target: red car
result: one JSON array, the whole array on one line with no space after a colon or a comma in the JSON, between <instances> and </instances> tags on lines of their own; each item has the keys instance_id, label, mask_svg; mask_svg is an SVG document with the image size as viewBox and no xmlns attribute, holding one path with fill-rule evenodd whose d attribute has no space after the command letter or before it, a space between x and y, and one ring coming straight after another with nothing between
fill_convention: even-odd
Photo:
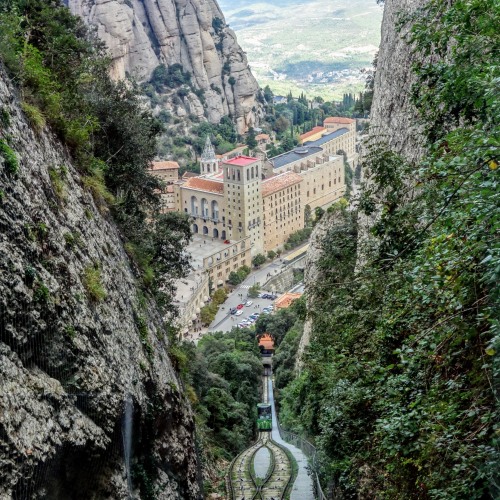
<instances>
[{"instance_id":1,"label":"red car","mask_svg":"<svg viewBox=\"0 0 500 500\"><path fill-rule=\"evenodd\" d=\"M239 304L237 307L238 310L242 309L244 306L244 304Z\"/></svg>"},{"instance_id":2,"label":"red car","mask_svg":"<svg viewBox=\"0 0 500 500\"><path fill-rule=\"evenodd\" d=\"M230 244L230 240L224 240L224 244Z\"/></svg>"}]
</instances>

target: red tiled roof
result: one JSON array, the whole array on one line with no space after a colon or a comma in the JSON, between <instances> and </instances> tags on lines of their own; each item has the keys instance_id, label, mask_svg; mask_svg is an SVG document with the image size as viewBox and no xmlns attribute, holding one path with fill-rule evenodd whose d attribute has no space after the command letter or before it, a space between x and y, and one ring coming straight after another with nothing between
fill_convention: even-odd
<instances>
[{"instance_id":1,"label":"red tiled roof","mask_svg":"<svg viewBox=\"0 0 500 500\"><path fill-rule=\"evenodd\" d=\"M151 168L153 171L162 170L175 169L179 169L179 165L177 162L173 161L162 161L160 162L152 162L152 164Z\"/></svg>"},{"instance_id":2,"label":"red tiled roof","mask_svg":"<svg viewBox=\"0 0 500 500\"><path fill-rule=\"evenodd\" d=\"M260 337L259 342L259 346L261 346L265 349L274 349L274 342L271 336L267 333L264 334L264 335Z\"/></svg>"},{"instance_id":3,"label":"red tiled roof","mask_svg":"<svg viewBox=\"0 0 500 500\"><path fill-rule=\"evenodd\" d=\"M298 174L294 172L286 172L281 174L271 177L267 179L262 182L262 196L264 197L296 184L302 182L303 178Z\"/></svg>"},{"instance_id":4,"label":"red tiled roof","mask_svg":"<svg viewBox=\"0 0 500 500\"><path fill-rule=\"evenodd\" d=\"M256 158L242 155L228 160L224 160L225 165L226 164L238 166L244 166L249 165L258 161L258 159Z\"/></svg>"},{"instance_id":5,"label":"red tiled roof","mask_svg":"<svg viewBox=\"0 0 500 500\"><path fill-rule=\"evenodd\" d=\"M282 308L288 308L291 304L294 301L298 299L303 295L299 293L286 293L276 300L275 305L277 309Z\"/></svg>"},{"instance_id":6,"label":"red tiled roof","mask_svg":"<svg viewBox=\"0 0 500 500\"><path fill-rule=\"evenodd\" d=\"M329 123L348 124L355 123L355 120L353 119L348 118L344 117L327 117L324 121L324 123Z\"/></svg>"},{"instance_id":7,"label":"red tiled roof","mask_svg":"<svg viewBox=\"0 0 500 500\"><path fill-rule=\"evenodd\" d=\"M325 127L317 126L312 129L312 130L301 135L300 134L300 139L303 140L304 140L312 136L324 131L326 132L327 129Z\"/></svg>"},{"instance_id":8,"label":"red tiled roof","mask_svg":"<svg viewBox=\"0 0 500 500\"><path fill-rule=\"evenodd\" d=\"M189 188L213 193L222 194L224 193L224 184L213 180L209 180L205 178L199 177L193 177L188 179L184 186L185 188Z\"/></svg>"},{"instance_id":9,"label":"red tiled roof","mask_svg":"<svg viewBox=\"0 0 500 500\"><path fill-rule=\"evenodd\" d=\"M186 171L182 176L183 179L186 179L196 177L200 175L194 172Z\"/></svg>"},{"instance_id":10,"label":"red tiled roof","mask_svg":"<svg viewBox=\"0 0 500 500\"><path fill-rule=\"evenodd\" d=\"M254 138L257 140L266 140L270 139L270 136L267 134L265 134L263 133L258 135Z\"/></svg>"}]
</instances>

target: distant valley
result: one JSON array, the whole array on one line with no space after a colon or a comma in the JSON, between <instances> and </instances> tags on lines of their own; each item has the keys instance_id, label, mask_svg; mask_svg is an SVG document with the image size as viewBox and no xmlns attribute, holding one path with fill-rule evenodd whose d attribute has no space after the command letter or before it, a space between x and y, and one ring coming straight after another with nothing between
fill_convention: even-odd
<instances>
[{"instance_id":1,"label":"distant valley","mask_svg":"<svg viewBox=\"0 0 500 500\"><path fill-rule=\"evenodd\" d=\"M364 86L364 81L380 42L380 28L383 9L373 0L276 0L272 2L245 0L218 0L227 21L237 34L239 42L247 54L251 68L261 86L269 85L275 94L287 94L290 90L295 96L304 91L308 97L319 96L329 100L341 98L343 93L361 91Z\"/></svg>"}]
</instances>

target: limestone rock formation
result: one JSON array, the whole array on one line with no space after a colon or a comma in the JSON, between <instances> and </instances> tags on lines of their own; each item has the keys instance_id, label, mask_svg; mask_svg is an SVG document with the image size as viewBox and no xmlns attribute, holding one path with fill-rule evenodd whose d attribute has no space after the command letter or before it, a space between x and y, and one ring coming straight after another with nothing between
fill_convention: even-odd
<instances>
[{"instance_id":1,"label":"limestone rock formation","mask_svg":"<svg viewBox=\"0 0 500 500\"><path fill-rule=\"evenodd\" d=\"M206 117L217 124L222 116L229 115L233 117L240 133L257 124L261 111L258 101L259 87L249 68L246 56L237 42L235 34L226 24L216 0L67 0L71 10L82 17L89 23L95 25L99 36L106 44L113 60L114 77L122 78L129 74L140 81L148 80L154 69L162 63L166 65L181 64L184 69L192 74L196 86L204 92ZM203 117L202 109L195 104L192 111Z\"/></svg>"},{"instance_id":2,"label":"limestone rock formation","mask_svg":"<svg viewBox=\"0 0 500 500\"><path fill-rule=\"evenodd\" d=\"M337 219L336 212L332 213L327 211L316 225L311 235L304 268L304 284L307 291L307 308L309 314L304 323L304 329L299 343L296 360L295 369L300 372L302 364L302 358L305 348L309 345L313 328L313 315L310 313L315 310L314 306L316 299L314 292L315 285L321 280L320 270L317 265L324 254L323 242L330 227L336 223Z\"/></svg>"},{"instance_id":3,"label":"limestone rock formation","mask_svg":"<svg viewBox=\"0 0 500 500\"><path fill-rule=\"evenodd\" d=\"M398 29L399 16L409 13L426 4L428 0L385 0L384 15L381 30L381 43L377 63L373 101L370 117L370 140L374 140L378 143L384 143L389 148L409 161L418 161L423 152L421 131L418 125L416 111L410 101L411 86L417 81L412 71L413 56L407 43L403 38L406 32ZM318 278L317 264L322 255L322 242L329 229L337 223L335 216L327 213L317 225L312 235L306 263L305 283L308 294L308 301L312 305L314 301L311 291ZM378 214L377 210L372 217L358 216L358 267L364 264L364 252L373 245L369 230ZM297 359L297 368L300 368L300 360L305 347L309 344L312 328L312 321L310 317L305 324ZM370 165L364 161L364 170L369 170Z\"/></svg>"},{"instance_id":4,"label":"limestone rock formation","mask_svg":"<svg viewBox=\"0 0 500 500\"><path fill-rule=\"evenodd\" d=\"M414 58L404 37L407 33L407 27L400 31L398 27L401 16L412 12L426 4L428 0L385 0L384 15L381 30L381 43L377 63L373 101L370 116L370 132L387 143L390 148L410 161L418 160L422 153L422 147L421 131L418 125L416 112L410 101L411 87L417 82L412 70Z\"/></svg>"},{"instance_id":5,"label":"limestone rock formation","mask_svg":"<svg viewBox=\"0 0 500 500\"><path fill-rule=\"evenodd\" d=\"M154 305L137 296L134 274L118 233L110 218L99 210L60 144L48 133L34 133L22 112L15 93L0 67L0 106L5 119L0 134L9 144L19 160L19 174L9 174L0 158L0 498L60 499L77 498L138 498L138 487L141 482L158 491L157 498L173 499L200 498L192 413L169 357L167 341L160 330L159 314ZM89 292L98 280L107 295L102 301L94 300Z\"/></svg>"}]
</instances>

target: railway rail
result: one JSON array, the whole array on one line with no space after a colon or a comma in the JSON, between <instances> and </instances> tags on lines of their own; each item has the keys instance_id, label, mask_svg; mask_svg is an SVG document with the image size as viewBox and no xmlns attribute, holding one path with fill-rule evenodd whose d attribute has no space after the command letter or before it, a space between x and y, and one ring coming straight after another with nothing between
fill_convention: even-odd
<instances>
[{"instance_id":1,"label":"railway rail","mask_svg":"<svg viewBox=\"0 0 500 500\"><path fill-rule=\"evenodd\" d=\"M231 500L283 500L288 498L292 486L293 466L287 450L273 440L270 432L260 432L255 443L237 456L231 464L227 478L228 493ZM258 451L264 448L268 450L269 463L266 475L262 478L257 476L254 469L255 461L258 456ZM267 376L264 376L264 399L267 403Z\"/></svg>"}]
</instances>

